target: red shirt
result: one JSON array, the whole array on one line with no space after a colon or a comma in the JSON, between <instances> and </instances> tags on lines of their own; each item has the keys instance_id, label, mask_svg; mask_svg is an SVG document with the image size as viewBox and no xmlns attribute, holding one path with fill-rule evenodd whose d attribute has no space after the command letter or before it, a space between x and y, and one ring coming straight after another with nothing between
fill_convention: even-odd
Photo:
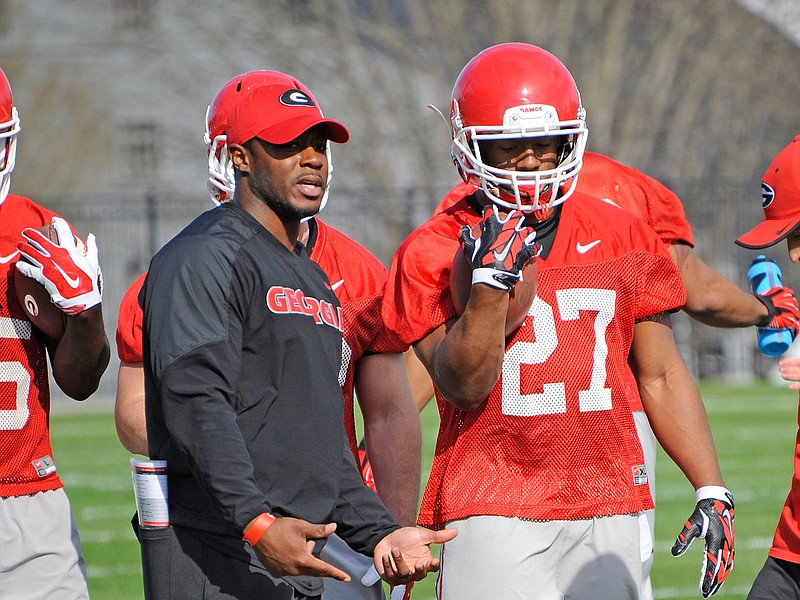
<instances>
[{"instance_id":1,"label":"red shirt","mask_svg":"<svg viewBox=\"0 0 800 600\"><path fill-rule=\"evenodd\" d=\"M58 215L21 196L9 195L0 206L0 299L0 360L3 364L0 375L0 497L20 496L61 488L62 484L57 474L49 437L49 422L50 400L46 346L17 302L14 287L15 264L19 256L16 247L22 237L21 232L26 227L38 228L51 222L51 218Z\"/></svg>"},{"instance_id":2,"label":"red shirt","mask_svg":"<svg viewBox=\"0 0 800 600\"><path fill-rule=\"evenodd\" d=\"M382 322L380 312L382 294L387 275L386 267L365 248L336 229L315 218L316 235L310 242L310 256L325 272L334 291L342 306L343 340L342 366L339 377L345 402L345 426L353 453L359 465L354 415L354 387L355 365L359 358L368 353L391 352L401 352L408 348L389 339ZM124 362L134 363L142 361L142 311L138 301L139 293L147 273L140 276L127 290L121 301L116 336L118 356Z\"/></svg>"},{"instance_id":3,"label":"red shirt","mask_svg":"<svg viewBox=\"0 0 800 600\"><path fill-rule=\"evenodd\" d=\"M800 563L800 428L797 433L794 461L794 469L790 491L788 495L780 516L777 528L775 532L772 546L769 553L771 557L795 563ZM800 413L797 420L800 427Z\"/></svg>"},{"instance_id":4,"label":"red shirt","mask_svg":"<svg viewBox=\"0 0 800 600\"><path fill-rule=\"evenodd\" d=\"M680 309L685 300L678 269L653 231L631 213L577 191L563 206L556 237L547 258L538 260L538 294L523 326L507 339L501 378L478 409L461 411L437 394L440 426L431 474L422 501L419 524L440 527L445 521L485 514L547 520L634 513L653 507L646 478L642 476L644 462L629 403L639 392L627 361L636 320L661 312ZM383 320L404 344L418 342L455 315L449 292L449 273L462 225L475 225L481 218L464 200L436 215L406 238L393 259L382 308Z\"/></svg>"}]
</instances>

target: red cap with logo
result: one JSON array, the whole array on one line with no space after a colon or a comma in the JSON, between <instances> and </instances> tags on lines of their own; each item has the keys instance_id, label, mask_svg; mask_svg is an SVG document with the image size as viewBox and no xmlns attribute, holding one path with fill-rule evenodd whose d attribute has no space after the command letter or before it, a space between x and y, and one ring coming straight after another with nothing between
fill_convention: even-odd
<instances>
[{"instance_id":1,"label":"red cap with logo","mask_svg":"<svg viewBox=\"0 0 800 600\"><path fill-rule=\"evenodd\" d=\"M228 118L227 131L227 144L243 144L254 138L258 138L273 144L286 144L316 125L323 125L327 138L334 142L343 144L349 140L349 133L346 127L338 121L324 117L313 97L307 92L285 84L277 84L257 87L246 94L232 109Z\"/></svg>"},{"instance_id":2,"label":"red cap with logo","mask_svg":"<svg viewBox=\"0 0 800 600\"><path fill-rule=\"evenodd\" d=\"M764 211L765 220L737 239L736 243L743 247L757 249L771 246L784 239L800 224L800 136L796 136L773 160L765 172L761 186L762 207Z\"/></svg>"}]
</instances>

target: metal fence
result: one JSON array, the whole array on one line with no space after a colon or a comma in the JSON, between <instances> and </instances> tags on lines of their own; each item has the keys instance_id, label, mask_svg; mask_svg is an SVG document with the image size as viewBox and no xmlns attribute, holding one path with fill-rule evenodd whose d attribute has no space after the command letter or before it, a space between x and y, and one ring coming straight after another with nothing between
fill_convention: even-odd
<instances>
[{"instance_id":1,"label":"metal fence","mask_svg":"<svg viewBox=\"0 0 800 600\"><path fill-rule=\"evenodd\" d=\"M104 277L104 318L112 347L120 299L131 282L146 269L153 253L202 211L212 207L207 197L164 195L146 191L115 194L113 198L64 195L36 200L65 216L82 235L92 232L97 236ZM438 188L372 189L354 189L336 188L321 217L371 250L387 266L395 250L409 232L429 217L433 208L450 186L446 184ZM684 199L687 215L694 228L698 254L708 263L745 288L744 274L755 253L741 249L732 241L750 226L761 215L754 201L752 210L741 211L742 198L757 193L752 182L675 180L666 183ZM753 329L717 329L701 325L681 313L674 318L676 336L685 359L696 376L741 381L774 374L774 362L758 354ZM99 395L105 403L114 397L118 364L114 347L112 362L103 380ZM787 272L784 246L779 246L769 253ZM791 285L790 270L786 276Z\"/></svg>"}]
</instances>

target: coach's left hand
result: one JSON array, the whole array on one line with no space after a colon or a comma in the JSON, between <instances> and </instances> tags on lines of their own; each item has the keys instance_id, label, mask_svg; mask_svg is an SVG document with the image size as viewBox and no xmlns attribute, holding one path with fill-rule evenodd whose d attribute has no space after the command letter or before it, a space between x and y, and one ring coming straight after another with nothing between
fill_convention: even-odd
<instances>
[{"instance_id":1,"label":"coach's left hand","mask_svg":"<svg viewBox=\"0 0 800 600\"><path fill-rule=\"evenodd\" d=\"M431 555L429 544L442 544L456 537L457 529L447 529L435 531L419 527L403 527L386 536L377 544L373 556L375 566L380 576L391 585L398 585L420 580L426 576L428 572L436 571L439 567L439 560Z\"/></svg>"}]
</instances>

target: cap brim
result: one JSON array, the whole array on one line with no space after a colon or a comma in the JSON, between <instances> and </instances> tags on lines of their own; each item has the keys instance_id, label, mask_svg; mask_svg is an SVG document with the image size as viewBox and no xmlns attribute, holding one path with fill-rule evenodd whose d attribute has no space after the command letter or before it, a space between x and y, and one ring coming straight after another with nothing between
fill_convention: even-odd
<instances>
[{"instance_id":1,"label":"cap brim","mask_svg":"<svg viewBox=\"0 0 800 600\"><path fill-rule=\"evenodd\" d=\"M349 132L343 124L336 120L324 118L321 119L312 115L304 115L282 121L259 132L255 137L273 144L287 144L313 127L322 124L327 138L336 143L346 143L349 139Z\"/></svg>"},{"instance_id":2,"label":"cap brim","mask_svg":"<svg viewBox=\"0 0 800 600\"><path fill-rule=\"evenodd\" d=\"M773 245L783 240L791 234L800 223L800 216L781 219L768 219L760 223L755 227L746 233L740 236L735 242L742 247L753 249L762 249Z\"/></svg>"}]
</instances>

